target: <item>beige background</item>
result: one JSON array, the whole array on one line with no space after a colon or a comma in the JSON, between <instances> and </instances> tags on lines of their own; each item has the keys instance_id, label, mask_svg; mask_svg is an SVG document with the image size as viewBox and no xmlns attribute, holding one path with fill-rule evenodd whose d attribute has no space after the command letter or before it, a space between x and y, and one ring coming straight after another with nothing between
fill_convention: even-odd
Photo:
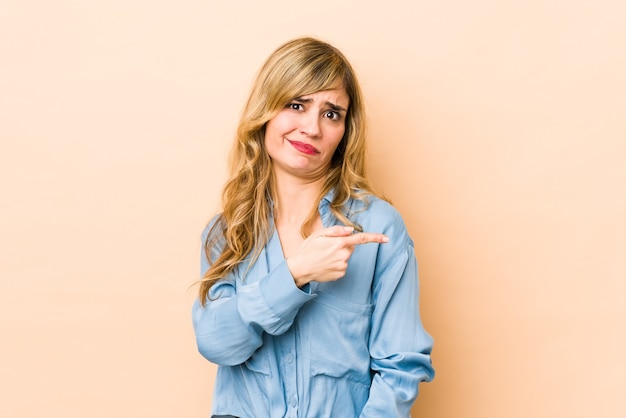
<instances>
[{"instance_id":1,"label":"beige background","mask_svg":"<svg viewBox=\"0 0 626 418\"><path fill-rule=\"evenodd\" d=\"M298 35L315 35L336 44L350 58L361 77L371 120L371 170L375 183L403 213L415 242L420 265L424 324L435 338L436 381L422 387L413 415L430 418L467 417L626 417L626 192L626 32L624 3L616 0L442 1L241 2L116 0L106 2L10 0L0 4L1 270L0 293L0 417L207 417L214 368L196 353L189 315L194 291L187 288L198 276L199 235L204 224L217 209L232 134L256 70L275 46Z\"/></svg>"}]
</instances>

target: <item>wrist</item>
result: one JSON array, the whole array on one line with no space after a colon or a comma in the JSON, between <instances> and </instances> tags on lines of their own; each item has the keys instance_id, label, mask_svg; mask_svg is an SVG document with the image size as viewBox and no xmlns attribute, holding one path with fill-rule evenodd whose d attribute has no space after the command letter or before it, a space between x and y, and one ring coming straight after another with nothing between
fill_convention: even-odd
<instances>
[{"instance_id":1,"label":"wrist","mask_svg":"<svg viewBox=\"0 0 626 418\"><path fill-rule=\"evenodd\" d=\"M292 258L289 258L285 260L288 268L290 272L297 287L301 288L310 282L310 280L307 280L301 272L297 261Z\"/></svg>"}]
</instances>

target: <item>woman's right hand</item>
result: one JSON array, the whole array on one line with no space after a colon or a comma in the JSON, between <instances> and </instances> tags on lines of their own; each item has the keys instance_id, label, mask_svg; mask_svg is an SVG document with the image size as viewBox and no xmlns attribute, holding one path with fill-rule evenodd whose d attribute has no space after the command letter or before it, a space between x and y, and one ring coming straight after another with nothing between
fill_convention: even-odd
<instances>
[{"instance_id":1,"label":"woman's right hand","mask_svg":"<svg viewBox=\"0 0 626 418\"><path fill-rule=\"evenodd\" d=\"M301 287L312 281L325 282L338 280L344 276L348 266L348 261L357 245L372 243L388 243L388 237L379 233L353 233L353 227L334 226L319 230L310 235L302 244L296 254L286 260L289 269L297 286Z\"/></svg>"}]
</instances>

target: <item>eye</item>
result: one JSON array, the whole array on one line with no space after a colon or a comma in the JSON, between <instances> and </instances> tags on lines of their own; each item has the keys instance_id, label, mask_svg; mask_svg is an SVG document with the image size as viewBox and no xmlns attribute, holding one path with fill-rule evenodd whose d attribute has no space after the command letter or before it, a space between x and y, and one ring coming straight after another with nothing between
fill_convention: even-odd
<instances>
[{"instance_id":1,"label":"eye","mask_svg":"<svg viewBox=\"0 0 626 418\"><path fill-rule=\"evenodd\" d=\"M334 111L328 111L325 113L325 117L333 121L339 121L341 118L340 114L338 112Z\"/></svg>"},{"instance_id":2,"label":"eye","mask_svg":"<svg viewBox=\"0 0 626 418\"><path fill-rule=\"evenodd\" d=\"M303 105L299 103L295 102L292 102L287 105L287 108L298 111L303 110Z\"/></svg>"}]
</instances>

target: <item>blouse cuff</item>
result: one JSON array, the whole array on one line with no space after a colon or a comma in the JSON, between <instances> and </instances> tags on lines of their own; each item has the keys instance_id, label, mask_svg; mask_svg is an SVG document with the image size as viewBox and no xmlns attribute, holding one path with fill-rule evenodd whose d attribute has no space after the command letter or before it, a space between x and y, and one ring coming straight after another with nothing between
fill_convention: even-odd
<instances>
[{"instance_id":1,"label":"blouse cuff","mask_svg":"<svg viewBox=\"0 0 626 418\"><path fill-rule=\"evenodd\" d=\"M266 278L260 282L260 290L267 304L275 314L281 317L289 316L300 308L304 304L316 296L309 293L311 289L302 289L298 288L292 275L285 261L282 261Z\"/></svg>"}]
</instances>

